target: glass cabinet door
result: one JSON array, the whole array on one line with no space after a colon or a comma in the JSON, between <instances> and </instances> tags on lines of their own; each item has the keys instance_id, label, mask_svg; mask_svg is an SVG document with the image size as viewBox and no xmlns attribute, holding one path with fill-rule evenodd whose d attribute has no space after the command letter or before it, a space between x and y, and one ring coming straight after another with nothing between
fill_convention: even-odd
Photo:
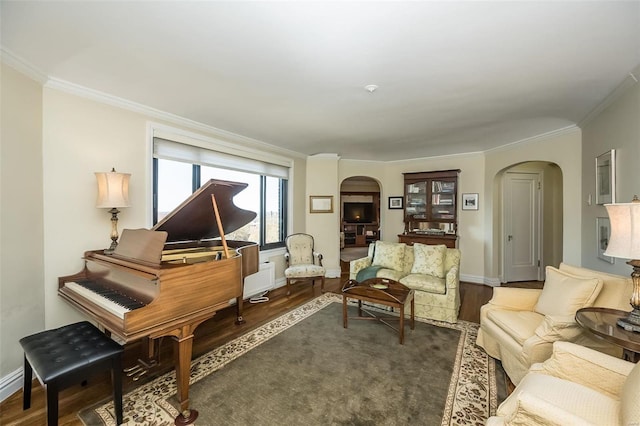
<instances>
[{"instance_id":1,"label":"glass cabinet door","mask_svg":"<svg viewBox=\"0 0 640 426\"><path fill-rule=\"evenodd\" d=\"M417 219L427 219L427 199L428 195L427 190L427 184L426 180L421 182L411 183L406 185L406 194L405 213L408 220Z\"/></svg>"},{"instance_id":2,"label":"glass cabinet door","mask_svg":"<svg viewBox=\"0 0 640 426\"><path fill-rule=\"evenodd\" d=\"M456 200L455 187L455 181L435 180L431 182L431 219L435 221L444 220L451 220L455 218L456 207L455 204Z\"/></svg>"}]
</instances>

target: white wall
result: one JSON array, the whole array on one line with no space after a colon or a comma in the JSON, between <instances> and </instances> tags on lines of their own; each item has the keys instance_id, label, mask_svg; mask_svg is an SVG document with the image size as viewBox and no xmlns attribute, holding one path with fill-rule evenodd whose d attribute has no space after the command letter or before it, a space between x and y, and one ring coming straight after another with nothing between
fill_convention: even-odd
<instances>
[{"instance_id":1,"label":"white wall","mask_svg":"<svg viewBox=\"0 0 640 426\"><path fill-rule=\"evenodd\" d=\"M625 264L625 259L615 259L614 265L597 258L596 239L596 217L608 217L604 206L595 204L595 157L612 149L616 150L617 189L616 194L616 203L630 202L634 194L640 196L640 85L629 76L617 98L604 110L585 125L583 131L582 177L582 187L580 204L582 217L581 233L583 237L581 256L582 265L594 269L627 276L631 273L631 267ZM636 77L640 76L640 68L636 72ZM593 203L587 203L590 196Z\"/></svg>"},{"instance_id":2,"label":"white wall","mask_svg":"<svg viewBox=\"0 0 640 426\"><path fill-rule=\"evenodd\" d=\"M43 269L43 217L42 196L43 192L42 159L42 85L2 63L1 74L0 193L0 374L3 379L22 365L22 351L18 339L43 330L45 311Z\"/></svg>"}]
</instances>

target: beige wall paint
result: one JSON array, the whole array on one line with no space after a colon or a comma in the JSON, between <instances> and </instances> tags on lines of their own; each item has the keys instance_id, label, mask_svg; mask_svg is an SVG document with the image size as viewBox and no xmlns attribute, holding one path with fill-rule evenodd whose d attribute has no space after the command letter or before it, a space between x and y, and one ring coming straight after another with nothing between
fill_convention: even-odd
<instances>
[{"instance_id":1,"label":"beige wall paint","mask_svg":"<svg viewBox=\"0 0 640 426\"><path fill-rule=\"evenodd\" d=\"M629 77L620 97L586 125L583 130L582 187L580 204L582 217L581 233L583 237L581 256L582 265L594 269L627 276L632 272L624 259L615 259L614 265L597 258L596 241L596 217L608 217L604 206L595 204L595 157L612 149L616 150L617 189L616 194L616 203L630 202L634 194L640 196L640 84ZM591 196L591 204L587 203Z\"/></svg>"},{"instance_id":2,"label":"beige wall paint","mask_svg":"<svg viewBox=\"0 0 640 426\"><path fill-rule=\"evenodd\" d=\"M18 342L20 338L42 330L44 326L45 311L43 281L43 224L42 127L42 85L2 63L1 73L0 112L1 119L0 148L0 332L0 377L4 377L22 366L22 351Z\"/></svg>"},{"instance_id":3,"label":"beige wall paint","mask_svg":"<svg viewBox=\"0 0 640 426\"><path fill-rule=\"evenodd\" d=\"M577 128L571 128L557 134L544 136L485 153L485 176L484 181L487 193L493 194L485 219L484 227L485 239L493 243L486 246L484 275L491 280L499 280L501 268L501 261L500 250L502 250L500 189L501 175L506 169L518 164L531 161L540 161L554 163L560 168L562 175L563 240L562 245L563 249L562 260L568 263L578 265L580 261L581 240L580 205L581 168L579 162L575 160L581 156L581 131Z\"/></svg>"},{"instance_id":4,"label":"beige wall paint","mask_svg":"<svg viewBox=\"0 0 640 426\"><path fill-rule=\"evenodd\" d=\"M306 232L314 236L315 250L323 254L323 264L327 270L327 277L340 277L339 246L339 236L340 196L338 174L339 157L335 154L319 154L307 158L307 175L306 204L305 208L306 216ZM333 196L333 213L310 213L309 196Z\"/></svg>"}]
</instances>

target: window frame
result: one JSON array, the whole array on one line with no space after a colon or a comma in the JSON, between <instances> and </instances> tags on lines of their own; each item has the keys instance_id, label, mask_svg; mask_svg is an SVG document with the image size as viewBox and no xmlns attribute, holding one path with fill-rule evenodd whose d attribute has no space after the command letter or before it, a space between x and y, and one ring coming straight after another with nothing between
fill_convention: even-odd
<instances>
[{"instance_id":1,"label":"window frame","mask_svg":"<svg viewBox=\"0 0 640 426\"><path fill-rule=\"evenodd\" d=\"M279 241L270 243L265 243L266 237L266 204L267 196L266 191L267 187L266 182L267 175L255 173L248 171L245 173L252 173L258 175L260 179L259 224L260 228L258 245L261 252L271 250L284 248L289 225L289 216L288 212L289 206L289 184L290 178L276 177L279 181L279 190L280 194L279 201L280 216L279 221ZM158 221L159 165L158 158L152 154L152 220L154 226ZM192 193L198 189L201 185L201 165L192 163L187 163L192 165ZM183 142L175 141L182 144L189 145ZM151 141L153 151L153 137ZM216 167L220 169L225 169L222 167Z\"/></svg>"}]
</instances>

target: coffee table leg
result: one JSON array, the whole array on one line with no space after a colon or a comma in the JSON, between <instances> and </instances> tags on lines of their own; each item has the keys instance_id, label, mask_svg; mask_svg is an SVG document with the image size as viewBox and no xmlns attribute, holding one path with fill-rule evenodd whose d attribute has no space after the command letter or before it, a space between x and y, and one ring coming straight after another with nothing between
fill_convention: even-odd
<instances>
[{"instance_id":1,"label":"coffee table leg","mask_svg":"<svg viewBox=\"0 0 640 426\"><path fill-rule=\"evenodd\" d=\"M343 328L347 328L347 317L348 319L347 312L347 300L346 296L343 295Z\"/></svg>"},{"instance_id":2,"label":"coffee table leg","mask_svg":"<svg viewBox=\"0 0 640 426\"><path fill-rule=\"evenodd\" d=\"M410 316L410 328L413 330L415 327L415 309L414 300L412 297L410 304L410 309L411 313Z\"/></svg>"},{"instance_id":3,"label":"coffee table leg","mask_svg":"<svg viewBox=\"0 0 640 426\"><path fill-rule=\"evenodd\" d=\"M400 344L403 344L404 336L404 304L400 306L399 329L400 338Z\"/></svg>"},{"instance_id":4,"label":"coffee table leg","mask_svg":"<svg viewBox=\"0 0 640 426\"><path fill-rule=\"evenodd\" d=\"M358 314L361 318L363 316L362 313L362 301L360 300L358 300Z\"/></svg>"}]
</instances>

